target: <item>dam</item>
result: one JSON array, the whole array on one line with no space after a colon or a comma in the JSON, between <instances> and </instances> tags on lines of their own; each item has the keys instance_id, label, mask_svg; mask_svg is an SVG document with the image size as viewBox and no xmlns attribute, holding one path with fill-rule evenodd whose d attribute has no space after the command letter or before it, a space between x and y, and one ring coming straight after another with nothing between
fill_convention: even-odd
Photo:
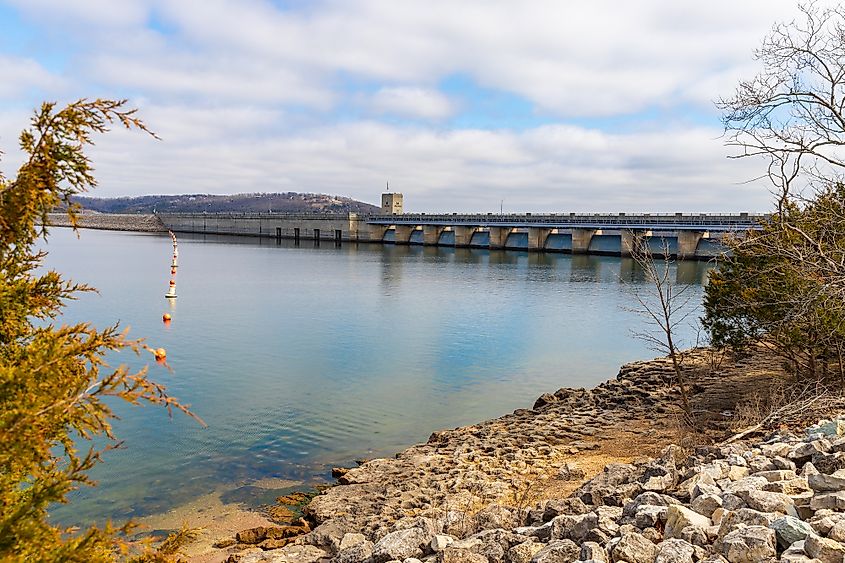
<instances>
[{"instance_id":1,"label":"dam","mask_svg":"<svg viewBox=\"0 0 845 563\"><path fill-rule=\"evenodd\" d=\"M170 231L179 232L283 238L304 242L341 244L345 242L443 246L629 256L636 240L644 240L656 255L668 248L671 256L683 259L709 259L724 252L723 237L759 228L768 217L746 213L734 214L492 214L392 214L360 215L352 213L338 214L277 214L269 213L158 213L158 218Z\"/></svg>"},{"instance_id":2,"label":"dam","mask_svg":"<svg viewBox=\"0 0 845 563\"><path fill-rule=\"evenodd\" d=\"M302 214L246 213L164 213L156 215L169 230L183 232L285 238L297 241L330 242L365 242L391 244L439 246L629 256L638 245L646 244L653 254L667 254L682 259L708 259L724 253L723 238L761 228L769 216L745 213L731 214L625 214L554 213L550 214L457 214L404 213L402 192L381 193L380 213L370 215L314 213Z\"/></svg>"}]
</instances>

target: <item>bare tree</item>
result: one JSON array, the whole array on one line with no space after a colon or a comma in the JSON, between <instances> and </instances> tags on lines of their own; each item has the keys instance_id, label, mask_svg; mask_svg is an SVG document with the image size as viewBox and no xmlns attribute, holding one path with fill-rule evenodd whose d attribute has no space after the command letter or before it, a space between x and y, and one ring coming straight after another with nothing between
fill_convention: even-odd
<instances>
[{"instance_id":1,"label":"bare tree","mask_svg":"<svg viewBox=\"0 0 845 563\"><path fill-rule=\"evenodd\" d=\"M712 336L721 319L734 318L722 327L732 325L767 337L766 342L803 372L826 374L830 362L835 360L841 377L845 377L842 354L845 349L845 189L842 182L845 171L845 6L821 8L814 2L800 4L800 19L775 25L755 54L763 69L754 78L740 83L733 97L720 100L728 146L738 150L733 158L759 157L768 164L762 177L770 180L776 200L776 211L763 231L729 241L735 256L723 271L735 273L716 277L720 283L728 282L734 295L711 300L707 313ZM726 302L734 310L719 311ZM720 290L707 288L711 298Z\"/></svg>"},{"instance_id":2,"label":"bare tree","mask_svg":"<svg viewBox=\"0 0 845 563\"><path fill-rule=\"evenodd\" d=\"M682 368L683 356L678 335L678 328L686 322L695 311L692 303L693 295L689 290L691 286L675 283L671 275L674 262L668 242L662 238L661 258L655 257L646 238L634 236L631 252L634 260L644 273L646 284L632 293L639 305L631 310L643 316L651 328L634 332L634 336L644 341L654 350L671 359L676 383L680 392L683 410L688 422L693 422L693 414L689 398L689 388Z\"/></svg>"},{"instance_id":3,"label":"bare tree","mask_svg":"<svg viewBox=\"0 0 845 563\"><path fill-rule=\"evenodd\" d=\"M839 175L845 166L842 148L845 144L845 26L845 7L838 6L819 10L813 1L799 5L804 20L777 24L754 55L764 69L754 78L741 82L733 96L716 102L722 111L728 145L739 150L732 158L763 157L769 162L765 176L771 181L778 199L778 211L783 212L783 206L815 178Z\"/></svg>"}]
</instances>

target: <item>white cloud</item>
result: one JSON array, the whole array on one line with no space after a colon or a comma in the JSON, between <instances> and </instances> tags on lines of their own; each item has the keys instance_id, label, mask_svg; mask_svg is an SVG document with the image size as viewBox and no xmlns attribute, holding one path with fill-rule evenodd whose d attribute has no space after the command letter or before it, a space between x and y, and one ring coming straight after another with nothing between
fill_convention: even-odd
<instances>
[{"instance_id":1,"label":"white cloud","mask_svg":"<svg viewBox=\"0 0 845 563\"><path fill-rule=\"evenodd\" d=\"M37 62L31 59L6 56L0 53L0 95L0 99L7 98L16 98L29 93L34 90L39 91L55 91L61 89L63 81L49 72Z\"/></svg>"},{"instance_id":2,"label":"white cloud","mask_svg":"<svg viewBox=\"0 0 845 563\"><path fill-rule=\"evenodd\" d=\"M371 108L377 113L385 113L408 117L417 117L438 120L451 116L455 112L455 107L448 97L435 90L410 87L386 87L376 92L371 101Z\"/></svg>"},{"instance_id":3,"label":"white cloud","mask_svg":"<svg viewBox=\"0 0 845 563\"><path fill-rule=\"evenodd\" d=\"M35 18L61 24L76 24L112 26L129 26L142 24L147 20L149 8L148 3L142 0L7 0L9 4L15 5L21 10Z\"/></svg>"},{"instance_id":4,"label":"white cloud","mask_svg":"<svg viewBox=\"0 0 845 563\"><path fill-rule=\"evenodd\" d=\"M405 194L408 209L422 211L494 211L501 199L519 211L754 211L768 208L768 196L764 188L740 184L755 175L759 163L728 161L715 129L681 129L648 133L613 134L572 126L543 126L520 132L465 129L443 132L363 121L313 129L294 135L232 140L220 132L199 128L191 138L192 122L203 119L202 113L181 115L177 108L149 109L152 115L170 115L172 129L183 132L177 141L157 141L119 130L99 140L94 154L102 195L202 192L221 193L286 190L344 194L367 201L376 201L385 181Z\"/></svg>"},{"instance_id":5,"label":"white cloud","mask_svg":"<svg viewBox=\"0 0 845 563\"><path fill-rule=\"evenodd\" d=\"M501 198L525 210L750 210L768 207L765 188L736 184L758 174L761 164L726 160L711 100L730 94L738 79L756 72L751 53L775 21L793 17L794 0L713 0L705 4L598 0L576 6L556 0L470 0L462 1L322 0L281 8L269 0L131 0L115 3L98 0L15 0L29 26L46 37L26 59L0 55L0 74L17 77L14 86L0 83L0 96L31 107L44 95L73 91L82 95L127 96L141 104L143 117L165 140L159 143L117 131L99 142L95 154L102 194L115 195L159 192L293 190L343 193L373 202L386 179L405 192L411 210L494 210ZM57 34L65 71L58 79L36 62ZM485 89L510 93L522 104L523 130L517 128L505 100L484 104ZM479 88L482 92L439 87L454 76ZM384 124L394 116L415 118L416 128ZM614 119L632 116L623 132L614 131ZM8 140L26 123L2 131ZM458 126L454 123L484 123L488 129ZM470 113L490 110L478 120Z\"/></svg>"}]
</instances>

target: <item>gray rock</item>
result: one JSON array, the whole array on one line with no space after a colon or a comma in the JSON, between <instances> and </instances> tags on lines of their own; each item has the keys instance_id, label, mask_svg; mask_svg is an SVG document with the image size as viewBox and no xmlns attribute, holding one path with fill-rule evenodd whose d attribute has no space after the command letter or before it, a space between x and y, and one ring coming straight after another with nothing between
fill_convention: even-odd
<instances>
[{"instance_id":1,"label":"gray rock","mask_svg":"<svg viewBox=\"0 0 845 563\"><path fill-rule=\"evenodd\" d=\"M739 528L730 532L717 543L716 548L730 563L756 563L776 557L776 538L774 530L761 526L750 526Z\"/></svg>"},{"instance_id":2,"label":"gray rock","mask_svg":"<svg viewBox=\"0 0 845 563\"><path fill-rule=\"evenodd\" d=\"M700 484L714 486L716 486L716 481L709 473L697 472L688 479L679 484L677 488L681 497L692 497L695 487ZM722 473L719 469L718 474ZM712 473L716 473L715 469Z\"/></svg>"},{"instance_id":3,"label":"gray rock","mask_svg":"<svg viewBox=\"0 0 845 563\"><path fill-rule=\"evenodd\" d=\"M657 554L655 559L655 563L694 563L695 559L695 549L693 545L684 540L671 538L664 541L657 545Z\"/></svg>"},{"instance_id":4,"label":"gray rock","mask_svg":"<svg viewBox=\"0 0 845 563\"><path fill-rule=\"evenodd\" d=\"M492 504L479 511L474 517L476 529L511 528L515 526L519 523L516 511L497 504Z\"/></svg>"},{"instance_id":5,"label":"gray rock","mask_svg":"<svg viewBox=\"0 0 845 563\"><path fill-rule=\"evenodd\" d=\"M597 517L597 528L608 535L615 535L619 529L617 522L622 516L623 510L621 507L609 506L600 506L594 511Z\"/></svg>"},{"instance_id":6,"label":"gray rock","mask_svg":"<svg viewBox=\"0 0 845 563\"><path fill-rule=\"evenodd\" d=\"M638 533L629 533L623 535L620 539L613 547L611 551L613 562L640 563L649 563L654 561L657 553L657 547L650 541Z\"/></svg>"},{"instance_id":7,"label":"gray rock","mask_svg":"<svg viewBox=\"0 0 845 563\"><path fill-rule=\"evenodd\" d=\"M788 495L799 494L811 490L807 482L807 478L801 477L795 477L797 478L787 480L771 482L763 486L764 491L784 493Z\"/></svg>"},{"instance_id":8,"label":"gray rock","mask_svg":"<svg viewBox=\"0 0 845 563\"><path fill-rule=\"evenodd\" d=\"M778 543L784 550L796 542L804 540L809 535L814 533L813 528L808 524L795 517L786 516L775 519L770 526L776 533Z\"/></svg>"},{"instance_id":9,"label":"gray rock","mask_svg":"<svg viewBox=\"0 0 845 563\"><path fill-rule=\"evenodd\" d=\"M703 494L709 494L719 496L722 494L722 490L716 485L713 485L702 482L698 482L693 488L690 498L692 500Z\"/></svg>"}]
</instances>

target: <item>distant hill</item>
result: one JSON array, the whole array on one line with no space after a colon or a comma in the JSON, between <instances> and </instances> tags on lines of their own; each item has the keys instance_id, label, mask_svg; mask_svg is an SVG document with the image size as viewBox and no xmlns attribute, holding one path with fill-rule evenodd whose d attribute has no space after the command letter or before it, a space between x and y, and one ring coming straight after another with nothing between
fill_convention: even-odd
<instances>
[{"instance_id":1,"label":"distant hill","mask_svg":"<svg viewBox=\"0 0 845 563\"><path fill-rule=\"evenodd\" d=\"M108 198L84 197L73 197L74 201L87 210L103 213L158 213L219 212L258 212L297 213L339 213L352 212L364 214L378 212L379 207L345 197L327 195L289 192L287 193L257 193L226 195L196 194L174 195L153 195L134 197Z\"/></svg>"}]
</instances>

